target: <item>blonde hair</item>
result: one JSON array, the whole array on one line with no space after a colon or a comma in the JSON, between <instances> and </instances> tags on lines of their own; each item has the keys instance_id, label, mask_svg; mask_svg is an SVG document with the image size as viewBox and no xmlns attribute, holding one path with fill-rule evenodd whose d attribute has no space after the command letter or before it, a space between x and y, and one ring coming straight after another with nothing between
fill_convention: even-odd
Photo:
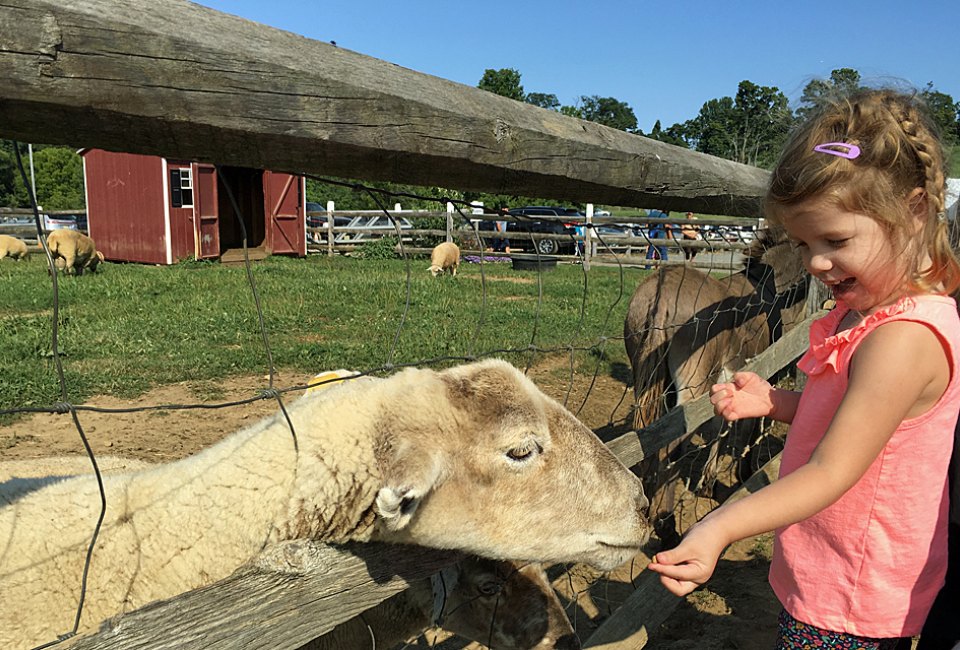
<instances>
[{"instance_id":1,"label":"blonde hair","mask_svg":"<svg viewBox=\"0 0 960 650\"><path fill-rule=\"evenodd\" d=\"M889 90L864 90L824 105L793 133L772 173L764 204L765 215L774 222L782 222L783 213L792 206L814 198L828 198L847 211L861 213L875 220L887 231L892 240L915 252L926 249L932 263L928 268L919 268L922 255L911 255L912 265L905 280L909 287L921 291L932 291L936 287L949 294L960 288L960 264L951 246L945 215L945 189L944 156L937 129L921 100L916 96ZM911 219L914 209L909 197L919 187L927 213L921 233L915 237ZM852 158L813 151L817 145L835 142L857 146L861 153Z\"/></svg>"}]
</instances>

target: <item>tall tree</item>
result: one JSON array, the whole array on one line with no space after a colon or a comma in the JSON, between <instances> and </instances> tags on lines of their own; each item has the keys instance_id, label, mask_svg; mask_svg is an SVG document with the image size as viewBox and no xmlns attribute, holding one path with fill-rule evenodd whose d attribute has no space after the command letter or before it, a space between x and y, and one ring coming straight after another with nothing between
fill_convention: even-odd
<instances>
[{"instance_id":1,"label":"tall tree","mask_svg":"<svg viewBox=\"0 0 960 650\"><path fill-rule=\"evenodd\" d=\"M840 68L832 71L829 79L814 79L805 86L800 101L800 105L796 112L798 118L805 119L810 113L824 102L834 98L848 95L861 88L861 75L857 70L850 68Z\"/></svg>"},{"instance_id":2,"label":"tall tree","mask_svg":"<svg viewBox=\"0 0 960 650\"><path fill-rule=\"evenodd\" d=\"M581 105L579 110L583 119L595 122L634 134L638 129L637 119L632 108L626 103L611 97L587 96L580 96Z\"/></svg>"},{"instance_id":3,"label":"tall tree","mask_svg":"<svg viewBox=\"0 0 960 650\"><path fill-rule=\"evenodd\" d=\"M726 97L710 100L704 104L697 117L674 129L675 134L682 136L699 151L746 164L768 166L775 160L793 123L786 96L776 87L760 86L744 79L739 85L736 98Z\"/></svg>"},{"instance_id":4,"label":"tall tree","mask_svg":"<svg viewBox=\"0 0 960 650\"><path fill-rule=\"evenodd\" d=\"M955 102L952 96L935 90L931 81L920 94L927 105L932 117L939 127L944 143L948 146L952 146L960 142L960 102Z\"/></svg>"},{"instance_id":5,"label":"tall tree","mask_svg":"<svg viewBox=\"0 0 960 650\"><path fill-rule=\"evenodd\" d=\"M660 120L657 120L650 134L646 134L649 138L689 149L690 145L686 137L684 126L681 124L675 124L664 130L662 128ZM641 131L637 133L643 135Z\"/></svg>"},{"instance_id":6,"label":"tall tree","mask_svg":"<svg viewBox=\"0 0 960 650\"><path fill-rule=\"evenodd\" d=\"M521 73L515 69L511 68L506 68L497 70L491 69L486 69L478 85L479 88L493 93L499 95L520 101L524 101L525 97L524 89L520 82L521 78Z\"/></svg>"},{"instance_id":7,"label":"tall tree","mask_svg":"<svg viewBox=\"0 0 960 650\"><path fill-rule=\"evenodd\" d=\"M530 93L525 96L525 101L530 104L546 109L558 111L560 107L560 102L555 94L537 93Z\"/></svg>"}]
</instances>

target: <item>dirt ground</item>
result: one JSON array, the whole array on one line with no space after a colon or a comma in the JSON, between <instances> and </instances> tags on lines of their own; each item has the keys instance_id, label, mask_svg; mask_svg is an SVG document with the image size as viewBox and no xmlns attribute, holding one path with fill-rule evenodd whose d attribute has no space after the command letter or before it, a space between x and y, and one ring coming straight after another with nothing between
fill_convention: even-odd
<instances>
[{"instance_id":1,"label":"dirt ground","mask_svg":"<svg viewBox=\"0 0 960 650\"><path fill-rule=\"evenodd\" d=\"M779 606L766 581L771 542L769 535L736 543L726 552L708 589L698 590L684 600L661 628L653 631L647 647L653 650L722 649L761 650L772 649ZM180 458L197 451L277 410L275 400L265 400L226 409L158 410L127 413L78 412L78 419L95 453L158 462ZM570 391L568 362L563 357L540 361L530 374L543 390L565 404L607 441L627 429L630 396L626 388L627 371L598 376L585 403L583 398L590 383L579 379ZM581 566L552 568L551 575L558 574L554 584L569 603L568 613L582 641L632 592L630 581L645 567L649 558L641 554L632 562L603 577ZM53 455L85 453L77 429L69 415L37 414L0 429L0 460L24 459ZM125 408L167 404L218 403L252 397L256 390L267 385L265 376L238 376L219 382L186 382L160 387L136 399L122 400L108 396L90 399L85 405L106 408ZM420 638L413 647L434 647L449 650L482 647L435 632ZM280 372L274 380L278 388L303 384L309 377L302 373ZM694 512L709 509L714 503L701 497L684 510L688 524Z\"/></svg>"}]
</instances>

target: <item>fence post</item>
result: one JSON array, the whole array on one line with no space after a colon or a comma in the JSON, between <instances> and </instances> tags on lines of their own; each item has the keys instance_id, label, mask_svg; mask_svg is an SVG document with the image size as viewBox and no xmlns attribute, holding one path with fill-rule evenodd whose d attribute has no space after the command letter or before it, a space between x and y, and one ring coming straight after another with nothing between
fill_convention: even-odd
<instances>
[{"instance_id":1,"label":"fence post","mask_svg":"<svg viewBox=\"0 0 960 650\"><path fill-rule=\"evenodd\" d=\"M327 241L328 257L333 257L334 253L334 213L335 205L334 201L328 201L326 206L327 214Z\"/></svg>"},{"instance_id":2,"label":"fence post","mask_svg":"<svg viewBox=\"0 0 960 650\"><path fill-rule=\"evenodd\" d=\"M583 229L583 263L585 271L589 271L591 257L594 253L593 248L593 230L589 225L593 223L594 207L593 203L586 203L586 224Z\"/></svg>"},{"instance_id":3,"label":"fence post","mask_svg":"<svg viewBox=\"0 0 960 650\"><path fill-rule=\"evenodd\" d=\"M453 242L453 217L454 207L451 202L446 202L446 242Z\"/></svg>"}]
</instances>

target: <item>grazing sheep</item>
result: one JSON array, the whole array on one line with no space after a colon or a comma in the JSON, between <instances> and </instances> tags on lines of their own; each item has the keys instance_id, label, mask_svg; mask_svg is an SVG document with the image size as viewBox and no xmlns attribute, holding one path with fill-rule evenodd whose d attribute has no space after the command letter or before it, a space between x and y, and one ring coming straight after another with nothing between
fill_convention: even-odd
<instances>
[{"instance_id":1,"label":"grazing sheep","mask_svg":"<svg viewBox=\"0 0 960 650\"><path fill-rule=\"evenodd\" d=\"M339 650L345 648L388 648L420 635L427 628L435 626L498 650L579 650L580 644L560 601L541 565L469 557L428 579L415 582L409 588L303 646L299 650Z\"/></svg>"},{"instance_id":2,"label":"grazing sheep","mask_svg":"<svg viewBox=\"0 0 960 650\"><path fill-rule=\"evenodd\" d=\"M96 271L98 264L104 260L103 254L96 250L95 241L79 231L68 229L61 229L51 232L47 237L47 245L58 269L62 270L66 273L81 275L87 268L92 272Z\"/></svg>"},{"instance_id":3,"label":"grazing sheep","mask_svg":"<svg viewBox=\"0 0 960 650\"><path fill-rule=\"evenodd\" d=\"M21 240L10 235L0 234L0 259L8 256L15 260L19 260L27 258L28 252L26 244Z\"/></svg>"},{"instance_id":4,"label":"grazing sheep","mask_svg":"<svg viewBox=\"0 0 960 650\"><path fill-rule=\"evenodd\" d=\"M295 436L282 413L263 420L186 459L141 470L103 476L108 508L92 559L80 632L89 633L102 619L221 580L276 542L301 538L333 543L376 540L459 550L496 559L522 558L542 562L585 562L608 571L635 555L648 538L647 503L640 482L589 429L507 362L490 359L445 370L407 369L385 379L354 378L301 398L286 408ZM95 480L85 476L67 479L26 494L0 510L0 648L26 648L49 640L72 626L78 600L81 569L101 503Z\"/></svg>"},{"instance_id":5,"label":"grazing sheep","mask_svg":"<svg viewBox=\"0 0 960 650\"><path fill-rule=\"evenodd\" d=\"M434 277L449 271L451 275L456 276L460 261L460 250L458 246L451 242L444 242L436 246L433 250L431 256L431 264L428 269Z\"/></svg>"}]
</instances>

